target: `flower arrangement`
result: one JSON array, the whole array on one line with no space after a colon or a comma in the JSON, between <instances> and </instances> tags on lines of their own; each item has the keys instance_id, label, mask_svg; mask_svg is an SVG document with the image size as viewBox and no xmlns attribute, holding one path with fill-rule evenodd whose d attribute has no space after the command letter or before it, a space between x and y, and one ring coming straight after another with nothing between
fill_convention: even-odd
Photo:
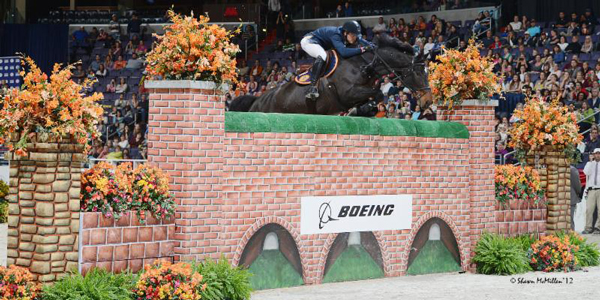
<instances>
[{"instance_id":1,"label":"flower arrangement","mask_svg":"<svg viewBox=\"0 0 600 300\"><path fill-rule=\"evenodd\" d=\"M43 141L49 137L61 139L66 135L74 137L78 143L87 146L83 149L87 152L90 147L87 143L90 137L94 139L99 135L95 126L103 112L101 106L94 102L103 99L102 94L95 93L91 96L84 96L81 91L90 86L93 81L87 80L81 85L71 80L71 74L72 64L62 68L60 64L55 64L52 73L49 78L40 69L30 57L23 57L21 65L29 67L29 71L22 70L20 74L23 78L23 85L21 89L12 89L3 97L1 102L3 108L0 112L0 143L4 143L10 151L14 151L16 155L23 156L27 154L27 143L31 142L36 133L39 141ZM16 142L12 138L19 138Z\"/></svg>"},{"instance_id":2,"label":"flower arrangement","mask_svg":"<svg viewBox=\"0 0 600 300\"><path fill-rule=\"evenodd\" d=\"M183 17L172 10L168 10L168 15L173 24L165 26L165 34L161 36L156 35L158 42L154 49L147 54L146 61L148 62L146 70L150 78L176 79L205 80L220 82L230 81L237 84L236 61L236 54L240 51L239 47L230 41L234 34L238 34L240 29L229 31L218 25L208 25L209 18L204 16L197 18L192 15Z\"/></svg>"},{"instance_id":3,"label":"flower arrangement","mask_svg":"<svg viewBox=\"0 0 600 300\"><path fill-rule=\"evenodd\" d=\"M600 265L600 252L596 244L588 242L586 238L584 238L575 231L560 231L556 233L556 237L563 238L567 235L572 246L578 246L574 249L573 253L576 259L578 266L584 267L595 266Z\"/></svg>"},{"instance_id":4,"label":"flower arrangement","mask_svg":"<svg viewBox=\"0 0 600 300\"><path fill-rule=\"evenodd\" d=\"M81 207L83 211L94 212L100 212L107 217L118 219L125 213L134 210L142 223L146 218L146 211L150 212L154 217L161 219L168 218L174 215L175 209L175 202L169 191L168 176L158 168L143 164L133 170L130 163L121 164L117 167L105 162L101 162L85 172L82 177L81 200Z\"/></svg>"},{"instance_id":5,"label":"flower arrangement","mask_svg":"<svg viewBox=\"0 0 600 300\"><path fill-rule=\"evenodd\" d=\"M567 107L561 106L556 100L548 103L536 98L532 98L527 101L522 110L515 110L513 116L521 120L513 125L509 132L512 138L509 145L519 151L516 156L521 158L526 151L536 151L547 145L552 146L565 152L567 156L573 159L576 152L576 146L581 142L582 138L577 123L577 119L574 113L569 112Z\"/></svg>"},{"instance_id":6,"label":"flower arrangement","mask_svg":"<svg viewBox=\"0 0 600 300\"><path fill-rule=\"evenodd\" d=\"M82 184L80 196L82 200L81 209L85 211L100 212L107 217L115 217L115 219L119 219L123 212L127 211L131 207L132 199L130 173L132 172L130 163L121 164L117 167L105 162L101 162L85 172L81 178Z\"/></svg>"},{"instance_id":7,"label":"flower arrangement","mask_svg":"<svg viewBox=\"0 0 600 300\"><path fill-rule=\"evenodd\" d=\"M560 271L566 272L575 270L578 265L578 261L574 253L574 252L578 251L578 247L571 244L568 234L560 238L554 235L544 236L544 237L532 244L531 249L528 250L528 258L534 270L547 272Z\"/></svg>"},{"instance_id":8,"label":"flower arrangement","mask_svg":"<svg viewBox=\"0 0 600 300\"><path fill-rule=\"evenodd\" d=\"M160 299L197 300L201 298L201 292L206 287L201 284L203 278L198 272L193 272L192 268L189 264L183 263L172 264L168 262L162 262L157 260L153 264L144 266L144 272L139 279L134 290L137 299L141 300L146 299Z\"/></svg>"},{"instance_id":9,"label":"flower arrangement","mask_svg":"<svg viewBox=\"0 0 600 300\"><path fill-rule=\"evenodd\" d=\"M0 299L22 300L32 300L37 298L41 288L39 284L35 283L32 275L27 269L19 267L15 265L12 265L7 268L0 266Z\"/></svg>"},{"instance_id":10,"label":"flower arrangement","mask_svg":"<svg viewBox=\"0 0 600 300\"><path fill-rule=\"evenodd\" d=\"M434 98L438 104L446 106L450 109L454 106L460 105L464 99L476 99L487 100L495 93L501 93L501 78L496 75L493 70L495 64L492 58L486 57L481 57L476 42L472 39L465 51L443 48L442 54L437 57L440 62L431 62L429 65L429 80L432 93Z\"/></svg>"},{"instance_id":11,"label":"flower arrangement","mask_svg":"<svg viewBox=\"0 0 600 300\"><path fill-rule=\"evenodd\" d=\"M545 200L545 192L541 187L541 183L539 175L537 171L531 167L525 167L510 165L495 165L495 188L496 200L505 206L510 200L520 200L537 204Z\"/></svg>"},{"instance_id":12,"label":"flower arrangement","mask_svg":"<svg viewBox=\"0 0 600 300\"><path fill-rule=\"evenodd\" d=\"M169 191L168 177L163 173L161 169L145 164L140 164L133 172L133 183L132 187L134 198L132 206L139 215L142 220L145 218L144 212L148 211L154 216L158 218L167 218L173 215L175 210L175 203Z\"/></svg>"}]
</instances>

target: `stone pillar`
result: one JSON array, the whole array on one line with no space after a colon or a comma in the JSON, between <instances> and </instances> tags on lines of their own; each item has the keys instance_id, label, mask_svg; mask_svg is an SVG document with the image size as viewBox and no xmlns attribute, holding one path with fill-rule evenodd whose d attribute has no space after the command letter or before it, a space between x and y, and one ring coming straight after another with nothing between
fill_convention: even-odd
<instances>
[{"instance_id":1,"label":"stone pillar","mask_svg":"<svg viewBox=\"0 0 600 300\"><path fill-rule=\"evenodd\" d=\"M562 151L555 149L550 146L546 146L540 151L533 152L528 153L526 159L527 165L536 169L539 173L542 187L546 190L547 204L547 212L546 231L551 234L558 231L570 229L571 216L570 211L570 165L566 156Z\"/></svg>"},{"instance_id":2,"label":"stone pillar","mask_svg":"<svg viewBox=\"0 0 600 300\"><path fill-rule=\"evenodd\" d=\"M150 92L148 135L148 161L162 169L169 174L171 180L170 189L174 194L178 205L175 217L174 252L176 260L201 260L209 256L215 258L219 257L219 249L224 243L218 238L221 231L221 223L223 152L225 104L224 94L213 82L191 81L182 80L180 81L147 81L145 86Z\"/></svg>"},{"instance_id":3,"label":"stone pillar","mask_svg":"<svg viewBox=\"0 0 600 300\"><path fill-rule=\"evenodd\" d=\"M469 180L470 200L469 204L470 216L470 249L465 249L465 254L472 255L481 234L485 231L497 233L498 229L495 218L495 205L496 207L494 176L494 155L495 143L494 122L495 108L498 104L497 100L486 101L474 100L465 100L460 107L455 107L450 111L443 107L438 107L437 115L439 121L448 121L459 122L467 126L470 135L468 147L469 155ZM471 271L475 271L472 266Z\"/></svg>"},{"instance_id":4,"label":"stone pillar","mask_svg":"<svg viewBox=\"0 0 600 300\"><path fill-rule=\"evenodd\" d=\"M52 140L28 144L28 155L21 157L8 152L5 157L10 163L9 220L8 255L8 263L28 268L36 280L43 282L50 282L58 279L71 269L78 270L78 245L81 167L85 157L82 153L82 147L73 140L66 139L62 141Z\"/></svg>"}]
</instances>

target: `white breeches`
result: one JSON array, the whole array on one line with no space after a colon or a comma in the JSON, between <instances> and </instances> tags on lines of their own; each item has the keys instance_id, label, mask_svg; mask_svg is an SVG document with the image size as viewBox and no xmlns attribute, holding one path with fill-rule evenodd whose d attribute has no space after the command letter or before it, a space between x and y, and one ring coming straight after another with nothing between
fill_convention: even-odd
<instances>
[{"instance_id":1,"label":"white breeches","mask_svg":"<svg viewBox=\"0 0 600 300\"><path fill-rule=\"evenodd\" d=\"M301 48L309 55L314 58L321 57L325 62L327 59L327 54L323 47L318 44L311 41L311 36L305 36L301 41Z\"/></svg>"}]
</instances>

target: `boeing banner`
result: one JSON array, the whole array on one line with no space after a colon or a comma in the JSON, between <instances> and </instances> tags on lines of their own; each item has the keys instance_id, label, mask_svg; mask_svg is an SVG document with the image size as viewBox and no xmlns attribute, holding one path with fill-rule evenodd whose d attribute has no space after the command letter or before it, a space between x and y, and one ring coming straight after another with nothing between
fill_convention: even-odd
<instances>
[{"instance_id":1,"label":"boeing banner","mask_svg":"<svg viewBox=\"0 0 600 300\"><path fill-rule=\"evenodd\" d=\"M390 230L410 229L412 221L412 195L377 195L373 196L340 196L318 197L301 197L301 234L311 234Z\"/></svg>"}]
</instances>

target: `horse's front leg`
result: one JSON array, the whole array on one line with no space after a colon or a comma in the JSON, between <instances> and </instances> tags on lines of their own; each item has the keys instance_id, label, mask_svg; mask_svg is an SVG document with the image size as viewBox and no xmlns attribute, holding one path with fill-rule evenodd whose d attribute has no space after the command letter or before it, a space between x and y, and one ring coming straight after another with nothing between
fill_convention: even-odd
<instances>
[{"instance_id":1,"label":"horse's front leg","mask_svg":"<svg viewBox=\"0 0 600 300\"><path fill-rule=\"evenodd\" d=\"M349 89L345 91L341 96L348 100L344 101L345 102L351 104L352 107L366 103L371 97L375 99L380 90L372 87L359 86L355 85Z\"/></svg>"}]
</instances>

